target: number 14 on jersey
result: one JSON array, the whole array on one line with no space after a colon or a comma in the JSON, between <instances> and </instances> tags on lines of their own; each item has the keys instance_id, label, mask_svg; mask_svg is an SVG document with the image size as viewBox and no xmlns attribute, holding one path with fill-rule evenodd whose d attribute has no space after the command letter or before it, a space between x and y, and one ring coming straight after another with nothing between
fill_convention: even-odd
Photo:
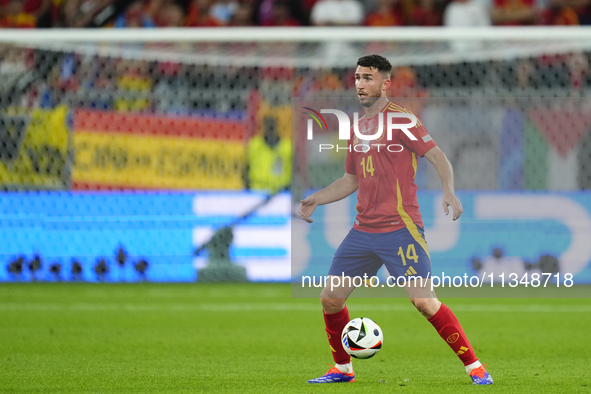
<instances>
[{"instance_id":1,"label":"number 14 on jersey","mask_svg":"<svg viewBox=\"0 0 591 394\"><path fill-rule=\"evenodd\" d=\"M373 162L371 154L370 156L364 157L362 158L361 163L360 163L363 170L363 176L365 179L367 175L369 172L370 176L374 176L374 173L375 169L373 165Z\"/></svg>"}]
</instances>

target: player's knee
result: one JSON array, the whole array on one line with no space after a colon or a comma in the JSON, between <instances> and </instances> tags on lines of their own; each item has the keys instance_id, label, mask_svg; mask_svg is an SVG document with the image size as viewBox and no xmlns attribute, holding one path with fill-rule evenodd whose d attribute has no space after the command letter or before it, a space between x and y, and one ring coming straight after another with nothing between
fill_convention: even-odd
<instances>
[{"instance_id":1,"label":"player's knee","mask_svg":"<svg viewBox=\"0 0 591 394\"><path fill-rule=\"evenodd\" d=\"M328 297L326 298L321 298L321 302L323 310L328 314L331 314L340 312L345 306L346 299L338 298L332 298Z\"/></svg>"},{"instance_id":2,"label":"player's knee","mask_svg":"<svg viewBox=\"0 0 591 394\"><path fill-rule=\"evenodd\" d=\"M440 306L440 301L436 298L410 298L411 302L420 313L424 316L428 318L432 317L438 310Z\"/></svg>"}]
</instances>

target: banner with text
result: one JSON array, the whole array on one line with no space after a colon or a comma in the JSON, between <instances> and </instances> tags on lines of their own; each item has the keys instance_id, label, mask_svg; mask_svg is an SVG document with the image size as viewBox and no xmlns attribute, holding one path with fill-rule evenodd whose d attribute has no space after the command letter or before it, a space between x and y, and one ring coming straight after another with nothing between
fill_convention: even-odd
<instances>
[{"instance_id":1,"label":"banner with text","mask_svg":"<svg viewBox=\"0 0 591 394\"><path fill-rule=\"evenodd\" d=\"M244 187L242 174L244 170L245 150L244 140L246 127L242 121L233 119L220 119L156 116L77 110L74 117L74 163L72 177L74 189L173 189L178 190L201 189L240 189Z\"/></svg>"}]
</instances>

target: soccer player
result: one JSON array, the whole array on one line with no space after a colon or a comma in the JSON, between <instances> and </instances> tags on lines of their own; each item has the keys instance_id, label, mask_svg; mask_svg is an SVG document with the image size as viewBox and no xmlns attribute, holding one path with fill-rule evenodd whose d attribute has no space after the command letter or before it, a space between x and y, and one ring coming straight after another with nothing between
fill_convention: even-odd
<instances>
[{"instance_id":1,"label":"soccer player","mask_svg":"<svg viewBox=\"0 0 591 394\"><path fill-rule=\"evenodd\" d=\"M443 185L442 207L447 216L451 205L454 220L458 219L464 210L454 191L453 170L451 164L418 120L416 126L407 130L417 139L412 139L400 129L392 130L392 141L385 141L386 132L382 133L382 140L360 141L351 133L350 146L363 143L362 149L350 149L347 154L344 176L325 188L301 200L299 215L305 221L312 222L311 216L317 206L338 201L357 191L357 214L355 223L335 253L328 273L330 282L330 276L374 276L383 263L392 277L408 276L406 291L413 305L428 320L463 363L474 385L493 384L492 378L477 358L458 320L449 308L439 301L430 287L430 280L420 280L411 278L429 278L431 270L430 258L423 232L423 224L416 196L417 187L414 181L419 156L427 158L435 168ZM386 96L392 68L388 60L378 55L369 55L358 59L355 75L358 98L365 111L365 116L359 120L359 133L374 134L378 127L378 114L392 112L411 112L387 100ZM341 332L350 318L345 302L354 289L346 283L335 289L326 286L320 294L328 338L335 364L326 374L308 383L354 382L355 377L350 358L341 344ZM378 143L386 144L397 143L404 149L380 149ZM401 119L401 123L409 120Z\"/></svg>"}]
</instances>

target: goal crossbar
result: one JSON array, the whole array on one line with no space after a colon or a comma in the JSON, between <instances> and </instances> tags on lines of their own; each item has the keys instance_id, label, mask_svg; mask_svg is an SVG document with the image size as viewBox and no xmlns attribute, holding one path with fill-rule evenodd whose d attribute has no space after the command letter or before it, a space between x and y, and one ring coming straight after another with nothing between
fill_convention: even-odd
<instances>
[{"instance_id":1,"label":"goal crossbar","mask_svg":"<svg viewBox=\"0 0 591 394\"><path fill-rule=\"evenodd\" d=\"M178 28L144 29L131 28L121 29L35 29L30 30L14 29L0 29L0 42L25 44L36 42L107 42L111 43L124 42L333 42L337 41L356 42L385 41L443 41L454 40L475 41L520 40L536 41L555 40L591 40L591 27L514 27L446 28L390 27L382 28L350 27L261 28Z\"/></svg>"}]
</instances>

